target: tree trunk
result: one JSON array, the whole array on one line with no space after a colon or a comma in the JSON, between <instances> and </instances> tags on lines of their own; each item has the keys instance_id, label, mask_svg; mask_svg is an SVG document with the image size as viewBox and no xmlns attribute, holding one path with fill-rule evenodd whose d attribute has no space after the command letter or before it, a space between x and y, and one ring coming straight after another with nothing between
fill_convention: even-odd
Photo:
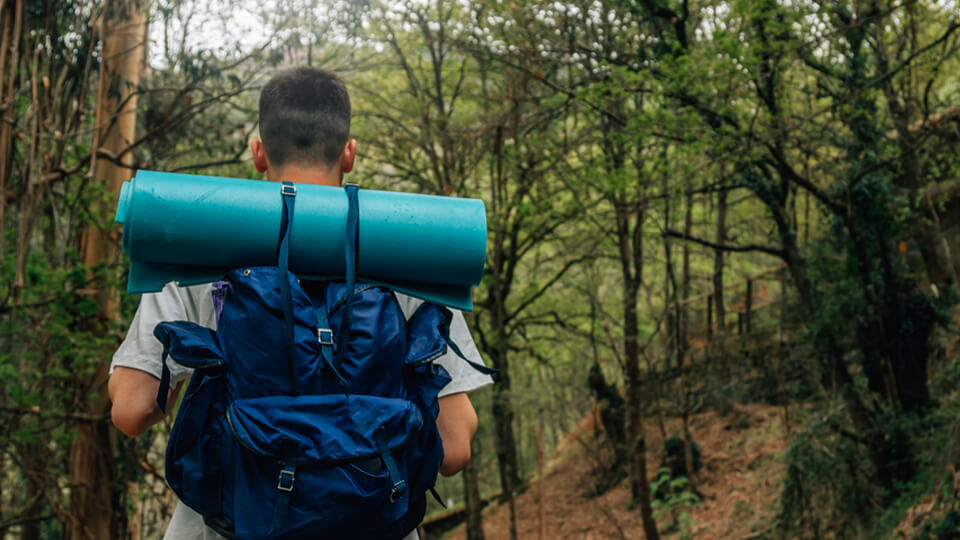
<instances>
[{"instance_id":1,"label":"tree trunk","mask_svg":"<svg viewBox=\"0 0 960 540\"><path fill-rule=\"evenodd\" d=\"M634 504L639 504L645 533L648 540L659 540L659 535L653 518L645 460L645 437L641 406L641 397L639 363L639 349L638 345L636 297L637 291L636 283L624 287L623 295L625 332L624 339L624 346L628 387L628 396L626 408L626 430L629 449L629 480L631 500Z\"/></svg>"},{"instance_id":2,"label":"tree trunk","mask_svg":"<svg viewBox=\"0 0 960 540\"><path fill-rule=\"evenodd\" d=\"M5 213L7 204L7 181L12 163L12 131L14 123L11 97L17 72L19 43L22 24L22 15L25 2L21 0L14 2L4 2L4 6L0 9L0 231L5 231L0 236L0 256L6 257L5 239L6 235ZM0 460L0 479L5 477L4 460ZM6 393L4 382L0 380L0 392ZM0 482L0 501L3 495L4 482ZM0 529L1 538L6 529Z\"/></svg>"},{"instance_id":3,"label":"tree trunk","mask_svg":"<svg viewBox=\"0 0 960 540\"><path fill-rule=\"evenodd\" d=\"M482 516L483 502L480 495L479 486L478 469L479 465L476 460L479 448L479 446L475 440L472 445L472 458L463 471L464 497L467 515L466 524L466 535L468 540L484 540L484 535L482 523Z\"/></svg>"},{"instance_id":4,"label":"tree trunk","mask_svg":"<svg viewBox=\"0 0 960 540\"><path fill-rule=\"evenodd\" d=\"M118 194L122 183L130 179L132 155L125 151L135 136L137 99L135 95L145 54L144 39L146 23L140 0L113 0L106 3L101 24L102 58L98 89L94 153L91 164L94 182L101 184L106 193ZM84 377L74 381L78 396L84 396L79 406L86 413L104 418L99 421L79 423L69 456L71 519L65 536L70 540L90 539L97 540L116 538L120 535L123 509L118 507L119 493L116 489L112 434L109 424L109 401L105 395L108 365L102 364L92 377ZM118 260L116 227L106 227L94 221L85 232L82 241L84 264L89 268L105 265L109 269L115 268ZM117 320L119 300L115 283L109 279L93 281L90 290L100 307L97 321L90 321L96 331L107 332L107 322ZM109 217L113 200L95 214L95 220ZM119 162L97 157L100 149L113 156L120 156ZM113 277L113 272L109 271L102 275Z\"/></svg>"},{"instance_id":5,"label":"tree trunk","mask_svg":"<svg viewBox=\"0 0 960 540\"><path fill-rule=\"evenodd\" d=\"M729 379L729 369L726 358L725 341L726 335L724 293L724 250L717 249L714 253L714 268L713 281L715 318L717 322L717 335L719 347L720 368L725 380ZM726 244L726 229L727 195L725 171L725 164L721 162L721 179L718 187L717 200L717 210L715 244L722 245Z\"/></svg>"},{"instance_id":6,"label":"tree trunk","mask_svg":"<svg viewBox=\"0 0 960 540\"><path fill-rule=\"evenodd\" d=\"M41 515L44 509L43 491L44 487L37 479L37 463L43 461L35 458L41 455L42 449L35 443L25 444L20 457L25 471L29 471L26 481L26 491L24 499L30 501L23 515L32 518ZM31 520L21 525L20 540L41 540L40 521ZM4 530L0 528L0 538L6 538Z\"/></svg>"},{"instance_id":7,"label":"tree trunk","mask_svg":"<svg viewBox=\"0 0 960 540\"><path fill-rule=\"evenodd\" d=\"M507 239L505 218L506 182L503 169L504 163L504 129L501 125L496 131L494 143L494 152L496 159L496 170L492 187L492 209L496 221L494 230L492 280L489 307L492 311L496 339L491 356L495 368L500 370L498 382L493 388L492 409L495 426L494 432L501 487L501 502L506 502L509 508L510 538L516 540L516 511L514 501L514 492L519 482L518 460L513 427L514 414L510 398L511 385L507 347L508 332L506 326L506 299L509 283L505 283L504 269L507 255L505 251Z\"/></svg>"},{"instance_id":8,"label":"tree trunk","mask_svg":"<svg viewBox=\"0 0 960 540\"><path fill-rule=\"evenodd\" d=\"M12 101L20 60L20 47L25 0L17 0L13 2L5 2L0 14L2 33L0 37L0 120L0 191L0 229L5 230L5 214L7 195L7 188L13 162L13 131L15 120ZM5 253L5 233L0 238L0 253Z\"/></svg>"},{"instance_id":9,"label":"tree trunk","mask_svg":"<svg viewBox=\"0 0 960 540\"><path fill-rule=\"evenodd\" d=\"M516 540L516 515L514 501L514 492L520 483L518 478L517 463L516 442L513 432L513 427L514 414L510 399L510 379L505 356L503 357L493 356L494 367L500 371L498 384L494 385L492 410L494 418L497 460L501 486L502 490L501 501L507 502L510 512L510 527L511 539Z\"/></svg>"},{"instance_id":10,"label":"tree trunk","mask_svg":"<svg viewBox=\"0 0 960 540\"><path fill-rule=\"evenodd\" d=\"M680 323L679 327L677 359L677 366L682 367L689 345L688 341L689 335L689 311L685 302L679 310ZM690 295L690 242L682 242L681 297L685 301ZM690 237L692 232L692 217L693 195L692 190L688 190L685 199L684 233L686 237Z\"/></svg>"},{"instance_id":11,"label":"tree trunk","mask_svg":"<svg viewBox=\"0 0 960 540\"><path fill-rule=\"evenodd\" d=\"M659 536L652 511L645 459L645 434L642 411L642 395L640 378L637 299L642 273L642 237L643 209L640 201L630 205L618 198L614 203L617 225L617 239L621 265L622 277L624 281L622 300L624 315L624 355L627 384L626 417L626 436L628 448L628 471L631 502L639 505L645 533L648 540L658 540ZM630 226L630 213L635 213L635 223L632 232Z\"/></svg>"},{"instance_id":12,"label":"tree trunk","mask_svg":"<svg viewBox=\"0 0 960 540\"><path fill-rule=\"evenodd\" d=\"M725 318L724 289L724 251L719 249L714 251L714 272L713 277L714 299L714 307L719 331L723 331ZM715 235L715 244L722 245L726 243L727 191L725 177L723 177L718 187L717 200L717 213Z\"/></svg>"}]
</instances>

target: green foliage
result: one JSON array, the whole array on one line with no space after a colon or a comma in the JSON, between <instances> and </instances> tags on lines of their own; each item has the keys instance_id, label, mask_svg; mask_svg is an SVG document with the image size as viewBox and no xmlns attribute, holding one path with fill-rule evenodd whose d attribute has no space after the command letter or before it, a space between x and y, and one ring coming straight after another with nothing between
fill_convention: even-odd
<instances>
[{"instance_id":1,"label":"green foliage","mask_svg":"<svg viewBox=\"0 0 960 540\"><path fill-rule=\"evenodd\" d=\"M782 383L765 346L749 352L754 338L726 336L747 351L734 377L762 370L764 386L812 399L810 417L790 445L779 519L785 533L869 534L891 523L935 483L936 453L953 431L960 366L947 358L952 330L938 349L930 344L956 297L949 288L952 261L931 256L958 214L948 195L960 169L954 119L937 117L957 98L956 37L947 34L953 15L938 2L910 2L873 13L869 3L827 5L779 1L542 3L529 1L456 3L290 2L263 13L266 35L252 47L215 47L186 39L194 17L216 17L229 4L162 1L153 4L151 36L163 36L139 95L134 167L255 177L245 152L255 132L256 90L274 68L307 62L345 73L355 103L354 135L361 141L356 173L365 186L482 198L487 203L490 249L471 324L483 354L505 371L495 398L478 394L484 489L496 489L494 448L514 429L520 476L533 470L538 411L547 411L547 450L592 407L583 391L588 365L601 364L617 383L625 382L626 336L638 334L643 380L654 380L673 359L671 304L714 291L715 242L730 248L719 261L726 285L785 262L790 282L783 322L802 326L797 333L814 346L816 370L797 360ZM88 174L99 58L91 7L70 1L28 4L24 50L38 56L38 72L65 97L43 88L34 105L31 56L21 58L8 110L15 129L5 194L0 290L0 448L9 478L27 490L2 490L0 522L29 503L26 493L61 497L77 407L92 389L79 384L104 365L124 328L100 321L94 291L119 291L120 261L81 265L81 232L93 225L110 228L110 196ZM655 503L656 518L684 537L695 529L686 511L696 498L683 489L685 481L660 475L652 487L669 487L667 500ZM139 459L153 451L159 428L144 439L117 443L118 493L146 479ZM926 534L946 534L958 518L952 509L930 521ZM742 287L725 291L728 323L744 308ZM61 111L38 123L37 148L26 148L36 111ZM690 303L683 331L696 339L703 326ZM729 196L726 230L717 230L719 188ZM648 391L639 405L648 413L666 405ZM121 295L123 321L129 320L138 298ZM919 245L920 263L909 261L900 245ZM512 416L491 420L491 407L506 404ZM460 496L457 481L440 486L445 497ZM754 300L776 302L776 296L761 289ZM49 173L54 178L35 190L31 182ZM40 529L52 537L58 525L50 519ZM695 240L664 236L670 230Z\"/></svg>"},{"instance_id":2,"label":"green foliage","mask_svg":"<svg viewBox=\"0 0 960 540\"><path fill-rule=\"evenodd\" d=\"M652 501L653 515L654 519L662 523L668 518L667 526L663 532L675 532L681 538L694 538L696 523L686 510L694 506L699 502L699 498L693 493L686 489L689 482L686 477L672 477L669 468L664 467L659 469L656 479L650 483L650 491L654 493L661 492L667 493L666 497Z\"/></svg>"}]
</instances>

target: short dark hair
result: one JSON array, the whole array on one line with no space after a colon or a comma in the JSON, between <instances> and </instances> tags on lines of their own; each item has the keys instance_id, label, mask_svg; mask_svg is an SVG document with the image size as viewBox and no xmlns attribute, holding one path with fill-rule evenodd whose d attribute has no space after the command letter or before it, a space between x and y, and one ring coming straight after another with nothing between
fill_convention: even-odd
<instances>
[{"instance_id":1,"label":"short dark hair","mask_svg":"<svg viewBox=\"0 0 960 540\"><path fill-rule=\"evenodd\" d=\"M330 71L308 67L286 69L274 75L263 88L259 99L260 135L268 158L275 166L290 163L335 165L349 139L351 108L348 92L342 79Z\"/></svg>"}]
</instances>

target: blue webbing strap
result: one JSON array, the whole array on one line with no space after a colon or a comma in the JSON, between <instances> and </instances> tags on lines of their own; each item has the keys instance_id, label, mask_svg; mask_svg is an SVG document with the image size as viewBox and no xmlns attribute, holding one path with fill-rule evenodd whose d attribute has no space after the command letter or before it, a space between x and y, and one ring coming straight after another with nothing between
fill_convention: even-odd
<instances>
[{"instance_id":1,"label":"blue webbing strap","mask_svg":"<svg viewBox=\"0 0 960 540\"><path fill-rule=\"evenodd\" d=\"M385 440L385 430L382 425L375 430L375 438L381 458L388 471L389 479L392 484L392 488L388 499L390 503L394 503L401 499L405 494L407 490L407 482L400 477L399 471Z\"/></svg>"},{"instance_id":2,"label":"blue webbing strap","mask_svg":"<svg viewBox=\"0 0 960 540\"><path fill-rule=\"evenodd\" d=\"M347 343L352 322L352 316L353 300L357 269L358 233L358 216L359 212L358 197L358 186L354 184L346 184L345 189L348 201L348 211L345 235L345 277L346 281L345 296L345 311L338 338L339 345L336 350L334 365L336 369L340 370Z\"/></svg>"},{"instance_id":3,"label":"blue webbing strap","mask_svg":"<svg viewBox=\"0 0 960 540\"><path fill-rule=\"evenodd\" d=\"M282 181L281 192L283 204L280 231L280 240L278 252L278 263L280 278L280 285L282 304L287 335L285 342L285 348L290 365L291 377L295 396L299 394L299 378L294 361L293 349L294 339L294 323L292 305L292 297L290 287L288 270L289 266L290 239L296 192L296 186L287 181Z\"/></svg>"},{"instance_id":4,"label":"blue webbing strap","mask_svg":"<svg viewBox=\"0 0 960 540\"><path fill-rule=\"evenodd\" d=\"M295 481L295 477L297 448L289 439L284 438L281 444L280 455L283 460L281 469L279 473L277 488L278 492L273 515L269 534L273 534L284 523Z\"/></svg>"},{"instance_id":5,"label":"blue webbing strap","mask_svg":"<svg viewBox=\"0 0 960 540\"><path fill-rule=\"evenodd\" d=\"M165 343L161 361L162 367L160 380L157 397L157 403L161 412L166 413L166 409L168 397L171 373L167 364L167 360L168 354L166 345Z\"/></svg>"},{"instance_id":6,"label":"blue webbing strap","mask_svg":"<svg viewBox=\"0 0 960 540\"><path fill-rule=\"evenodd\" d=\"M278 492L270 530L271 534L283 525L286 515L286 511L289 506L290 497L293 489L295 478L295 463L284 464L279 476L277 488Z\"/></svg>"},{"instance_id":7,"label":"blue webbing strap","mask_svg":"<svg viewBox=\"0 0 960 540\"><path fill-rule=\"evenodd\" d=\"M333 363L333 344L334 346L333 333L329 324L325 301L321 300L316 310L317 322L317 333L318 341L320 345L321 355L325 365L329 368L338 379L342 387L346 387L346 381Z\"/></svg>"}]
</instances>

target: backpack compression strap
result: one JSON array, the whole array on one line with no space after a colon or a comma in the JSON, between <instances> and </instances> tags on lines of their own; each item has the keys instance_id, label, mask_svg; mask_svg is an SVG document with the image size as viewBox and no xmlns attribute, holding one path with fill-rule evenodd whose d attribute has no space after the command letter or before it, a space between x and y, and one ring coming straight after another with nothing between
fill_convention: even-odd
<instances>
[{"instance_id":1,"label":"backpack compression strap","mask_svg":"<svg viewBox=\"0 0 960 540\"><path fill-rule=\"evenodd\" d=\"M291 376L295 394L299 395L299 379L293 356L294 330L294 320L292 310L292 298L289 281L289 246L296 192L296 186L284 180L281 190L283 204L278 255L278 265L281 277L280 286L287 337L285 347L290 364ZM359 209L358 198L358 186L354 184L346 184L345 189L348 201L348 211L345 234L345 276L346 284L345 311L337 342L343 344L347 341L352 323L353 291L356 283L357 265ZM318 313L318 335L321 345L321 354L345 390L346 382L340 374L345 347L336 347L335 355L331 364L329 348L324 345L332 345L321 332L330 327L326 320L326 313Z\"/></svg>"},{"instance_id":2,"label":"backpack compression strap","mask_svg":"<svg viewBox=\"0 0 960 540\"><path fill-rule=\"evenodd\" d=\"M348 201L348 211L345 235L345 279L346 283L345 296L345 310L338 338L339 345L336 349L334 363L335 369L340 371L353 316L352 312L357 271L358 229L359 208L358 199L358 186L354 184L345 184L345 189Z\"/></svg>"},{"instance_id":3,"label":"backpack compression strap","mask_svg":"<svg viewBox=\"0 0 960 540\"><path fill-rule=\"evenodd\" d=\"M317 335L321 350L321 356L325 364L338 379L342 388L346 388L347 382L334 364L334 356L333 349L335 344L332 331L328 319L327 310L324 302L320 302L320 306L316 308L317 326L318 330Z\"/></svg>"},{"instance_id":4,"label":"backpack compression strap","mask_svg":"<svg viewBox=\"0 0 960 540\"><path fill-rule=\"evenodd\" d=\"M280 238L278 254L278 266L280 270L280 285L282 304L287 335L285 342L285 348L290 366L291 376L295 395L299 395L299 378L293 356L294 330L294 321L292 309L292 299L289 280L289 246L296 192L296 186L285 180L281 187L281 191L283 204L280 231Z\"/></svg>"}]
</instances>

